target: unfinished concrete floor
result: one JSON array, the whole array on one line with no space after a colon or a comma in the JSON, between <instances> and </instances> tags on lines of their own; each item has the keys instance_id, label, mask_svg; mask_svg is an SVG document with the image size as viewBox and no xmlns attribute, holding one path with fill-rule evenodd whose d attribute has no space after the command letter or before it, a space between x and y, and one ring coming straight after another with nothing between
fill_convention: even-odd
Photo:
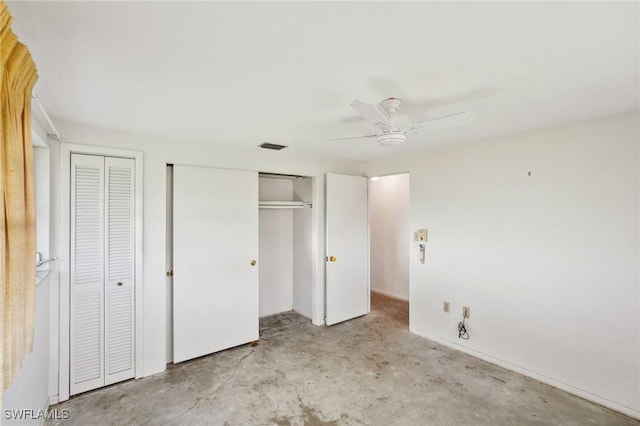
<instances>
[{"instance_id":1,"label":"unfinished concrete floor","mask_svg":"<svg viewBox=\"0 0 640 426\"><path fill-rule=\"evenodd\" d=\"M639 422L545 385L408 333L408 304L374 295L370 315L330 327L315 327L306 319L294 313L279 314L261 320L260 345L255 347L247 345L174 366L162 374L84 394L54 408L70 408L70 419L49 424L84 425L442 425L640 425Z\"/></svg>"}]
</instances>

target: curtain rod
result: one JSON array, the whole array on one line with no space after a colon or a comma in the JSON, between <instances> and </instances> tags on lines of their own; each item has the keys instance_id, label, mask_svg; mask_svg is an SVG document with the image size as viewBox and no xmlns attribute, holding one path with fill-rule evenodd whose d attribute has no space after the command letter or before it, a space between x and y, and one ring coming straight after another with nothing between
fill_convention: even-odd
<instances>
[{"instance_id":1,"label":"curtain rod","mask_svg":"<svg viewBox=\"0 0 640 426\"><path fill-rule=\"evenodd\" d=\"M45 119L54 133L52 134L47 133L47 136L54 136L61 142L63 141L61 137L52 120L42 104L36 92L32 92L32 98L38 106Z\"/></svg>"}]
</instances>

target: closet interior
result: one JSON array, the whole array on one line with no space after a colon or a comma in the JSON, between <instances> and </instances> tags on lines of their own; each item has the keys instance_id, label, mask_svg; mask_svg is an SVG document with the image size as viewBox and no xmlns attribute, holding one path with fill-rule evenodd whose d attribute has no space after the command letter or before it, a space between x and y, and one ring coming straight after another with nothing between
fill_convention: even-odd
<instances>
[{"instance_id":1,"label":"closet interior","mask_svg":"<svg viewBox=\"0 0 640 426\"><path fill-rule=\"evenodd\" d=\"M259 173L259 317L293 310L308 318L312 318L314 265L313 242L313 207L311 203L313 195L313 178L309 177Z\"/></svg>"}]
</instances>

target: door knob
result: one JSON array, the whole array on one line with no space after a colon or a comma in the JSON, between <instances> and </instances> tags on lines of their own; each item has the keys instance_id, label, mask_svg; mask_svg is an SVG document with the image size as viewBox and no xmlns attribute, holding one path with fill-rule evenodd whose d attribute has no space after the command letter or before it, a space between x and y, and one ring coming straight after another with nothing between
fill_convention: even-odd
<instances>
[{"instance_id":1,"label":"door knob","mask_svg":"<svg viewBox=\"0 0 640 426\"><path fill-rule=\"evenodd\" d=\"M118 282L117 285L117 286L121 286L124 284L122 282Z\"/></svg>"},{"instance_id":2,"label":"door knob","mask_svg":"<svg viewBox=\"0 0 640 426\"><path fill-rule=\"evenodd\" d=\"M334 256L330 256L329 259L330 262L334 262L338 259Z\"/></svg>"},{"instance_id":3,"label":"door knob","mask_svg":"<svg viewBox=\"0 0 640 426\"><path fill-rule=\"evenodd\" d=\"M251 266L255 266L257 262L255 261L257 260L253 260L250 262Z\"/></svg>"}]
</instances>

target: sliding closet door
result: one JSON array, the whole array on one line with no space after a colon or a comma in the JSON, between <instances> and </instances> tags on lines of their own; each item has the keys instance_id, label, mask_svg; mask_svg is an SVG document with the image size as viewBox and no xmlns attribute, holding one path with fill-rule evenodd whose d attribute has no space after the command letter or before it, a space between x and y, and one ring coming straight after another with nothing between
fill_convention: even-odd
<instances>
[{"instance_id":1,"label":"sliding closet door","mask_svg":"<svg viewBox=\"0 0 640 426\"><path fill-rule=\"evenodd\" d=\"M106 157L105 162L106 195L105 242L105 363L105 384L107 385L134 377L134 285L135 269L134 226L134 172L135 160L129 159Z\"/></svg>"},{"instance_id":2,"label":"sliding closet door","mask_svg":"<svg viewBox=\"0 0 640 426\"><path fill-rule=\"evenodd\" d=\"M70 314L70 393L75 394L99 387L104 385L104 206L104 157L73 154L71 158L71 264L70 283L71 287Z\"/></svg>"},{"instance_id":3,"label":"sliding closet door","mask_svg":"<svg viewBox=\"0 0 640 426\"><path fill-rule=\"evenodd\" d=\"M258 243L258 177L256 172L175 165L174 169L173 244L173 272L174 363L180 362L253 341L258 339L258 269L257 265Z\"/></svg>"},{"instance_id":4,"label":"sliding closet door","mask_svg":"<svg viewBox=\"0 0 640 426\"><path fill-rule=\"evenodd\" d=\"M134 182L135 160L86 155L71 154L71 197L70 352L70 395L76 394L134 377L134 324L135 250L134 239L135 197Z\"/></svg>"}]
</instances>

